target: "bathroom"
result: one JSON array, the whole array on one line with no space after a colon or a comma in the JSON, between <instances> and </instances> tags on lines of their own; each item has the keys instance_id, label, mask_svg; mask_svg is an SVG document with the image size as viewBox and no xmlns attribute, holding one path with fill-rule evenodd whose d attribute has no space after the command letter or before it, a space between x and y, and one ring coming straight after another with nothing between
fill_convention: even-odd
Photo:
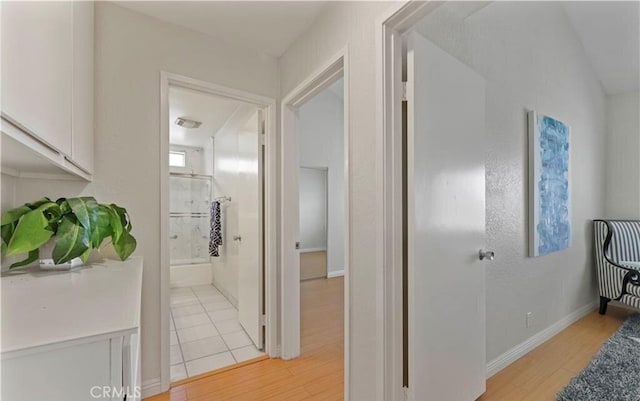
<instances>
[{"instance_id":1,"label":"bathroom","mask_svg":"<svg viewBox=\"0 0 640 401\"><path fill-rule=\"evenodd\" d=\"M178 86L169 86L169 208L170 302L171 308L170 331L171 380L175 382L263 356L263 340L257 317L262 288L261 279L263 245L262 230L262 146L260 138L263 128L263 110L258 106L233 99Z\"/></svg>"}]
</instances>

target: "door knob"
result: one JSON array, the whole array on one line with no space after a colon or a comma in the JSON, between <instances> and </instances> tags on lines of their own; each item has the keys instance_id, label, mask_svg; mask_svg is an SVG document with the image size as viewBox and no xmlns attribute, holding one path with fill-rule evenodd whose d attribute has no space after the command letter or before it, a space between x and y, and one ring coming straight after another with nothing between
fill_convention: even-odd
<instances>
[{"instance_id":1,"label":"door knob","mask_svg":"<svg viewBox=\"0 0 640 401\"><path fill-rule=\"evenodd\" d=\"M237 235L235 236L233 236L233 240L236 241L240 241L242 240L241 236Z\"/></svg>"},{"instance_id":2,"label":"door knob","mask_svg":"<svg viewBox=\"0 0 640 401\"><path fill-rule=\"evenodd\" d=\"M479 249L479 258L480 260L484 260L486 259L490 261L494 260L495 256L494 251L486 251L481 249L480 251Z\"/></svg>"}]
</instances>

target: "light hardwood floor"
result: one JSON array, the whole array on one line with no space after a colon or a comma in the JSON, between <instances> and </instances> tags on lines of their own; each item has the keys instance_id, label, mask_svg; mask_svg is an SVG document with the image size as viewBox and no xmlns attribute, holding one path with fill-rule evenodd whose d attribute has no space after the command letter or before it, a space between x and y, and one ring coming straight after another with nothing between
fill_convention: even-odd
<instances>
[{"instance_id":1,"label":"light hardwood floor","mask_svg":"<svg viewBox=\"0 0 640 401\"><path fill-rule=\"evenodd\" d=\"M147 399L147 401L222 401L226 400L243 401L343 401L343 278L304 281L301 285L302 320L301 325L302 357L289 361L277 359L261 361L174 387L167 393ZM580 320L488 380L486 393L478 401L555 401L555 394L584 368L606 339L616 331L630 311L610 305L606 316L601 316L595 311Z\"/></svg>"}]
</instances>

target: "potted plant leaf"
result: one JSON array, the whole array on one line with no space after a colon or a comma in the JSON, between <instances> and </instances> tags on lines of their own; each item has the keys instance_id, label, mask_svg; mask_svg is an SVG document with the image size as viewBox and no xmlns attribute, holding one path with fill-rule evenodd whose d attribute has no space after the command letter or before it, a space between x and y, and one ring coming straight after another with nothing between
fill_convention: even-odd
<instances>
[{"instance_id":1,"label":"potted plant leaf","mask_svg":"<svg viewBox=\"0 0 640 401\"><path fill-rule=\"evenodd\" d=\"M40 258L40 252L43 246L53 240L55 241L51 256L55 265L65 264L79 257L84 264L94 248L98 250L104 240L110 237L115 252L124 262L134 251L137 244L136 239L131 235L132 225L127 210L115 204L100 204L92 197L60 198L54 202L47 197L5 212L1 218L0 228L2 241L1 246L2 257L27 254L26 258L12 264L9 269L28 265Z\"/></svg>"}]
</instances>

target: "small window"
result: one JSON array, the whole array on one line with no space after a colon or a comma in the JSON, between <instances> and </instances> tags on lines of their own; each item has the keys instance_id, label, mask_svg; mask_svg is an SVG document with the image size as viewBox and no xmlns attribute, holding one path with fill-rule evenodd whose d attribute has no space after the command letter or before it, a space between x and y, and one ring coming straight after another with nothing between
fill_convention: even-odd
<instances>
[{"instance_id":1,"label":"small window","mask_svg":"<svg viewBox=\"0 0 640 401\"><path fill-rule=\"evenodd\" d=\"M169 166L174 167L185 167L186 165L186 152L174 151L170 151L169 154Z\"/></svg>"}]
</instances>

